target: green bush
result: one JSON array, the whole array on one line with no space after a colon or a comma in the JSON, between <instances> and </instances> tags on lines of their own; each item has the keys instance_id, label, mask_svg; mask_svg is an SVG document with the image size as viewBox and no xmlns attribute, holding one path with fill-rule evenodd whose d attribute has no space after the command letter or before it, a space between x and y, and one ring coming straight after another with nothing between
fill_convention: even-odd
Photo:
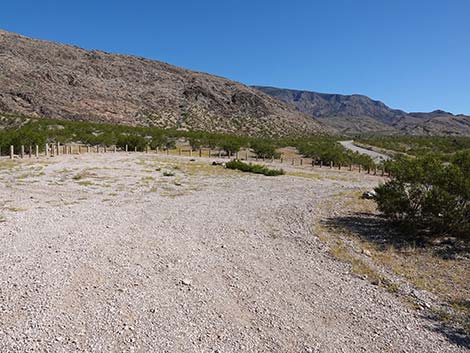
<instances>
[{"instance_id":1,"label":"green bush","mask_svg":"<svg viewBox=\"0 0 470 353\"><path fill-rule=\"evenodd\" d=\"M242 145L242 141L238 138L234 136L230 136L229 138L228 136L221 141L219 146L228 154L232 154L233 155L237 153L240 149Z\"/></svg>"},{"instance_id":2,"label":"green bush","mask_svg":"<svg viewBox=\"0 0 470 353\"><path fill-rule=\"evenodd\" d=\"M143 151L147 145L147 141L144 137L137 135L122 135L118 137L117 142L117 146L121 148L121 149L125 149L126 144L128 147L129 151L133 151L137 148L138 151Z\"/></svg>"},{"instance_id":3,"label":"green bush","mask_svg":"<svg viewBox=\"0 0 470 353\"><path fill-rule=\"evenodd\" d=\"M283 170L281 169L282 170L271 169L261 165L251 164L252 163L249 164L242 162L238 160L234 160L227 163L225 164L226 168L231 169L239 170L243 172L249 172L257 174L262 174L268 176L276 176L285 174Z\"/></svg>"},{"instance_id":4,"label":"green bush","mask_svg":"<svg viewBox=\"0 0 470 353\"><path fill-rule=\"evenodd\" d=\"M280 156L279 152L276 151L276 145L271 141L263 140L259 140L261 141L253 141L250 145L252 149L257 156L261 158L279 158Z\"/></svg>"},{"instance_id":5,"label":"green bush","mask_svg":"<svg viewBox=\"0 0 470 353\"><path fill-rule=\"evenodd\" d=\"M376 188L378 209L387 217L424 234L450 234L458 236L470 236L470 151L458 152L449 163L444 163L437 157L432 155L415 158L408 158L402 157L390 164L389 169L393 176L391 180Z\"/></svg>"}]
</instances>

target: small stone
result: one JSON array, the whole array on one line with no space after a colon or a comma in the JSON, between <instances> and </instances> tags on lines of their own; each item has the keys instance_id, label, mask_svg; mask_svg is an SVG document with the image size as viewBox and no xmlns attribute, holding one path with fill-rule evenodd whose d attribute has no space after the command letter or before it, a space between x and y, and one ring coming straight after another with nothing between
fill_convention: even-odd
<instances>
[{"instance_id":1,"label":"small stone","mask_svg":"<svg viewBox=\"0 0 470 353\"><path fill-rule=\"evenodd\" d=\"M186 286L190 286L191 285L191 281L190 280L185 278L185 279L182 280L181 283Z\"/></svg>"}]
</instances>

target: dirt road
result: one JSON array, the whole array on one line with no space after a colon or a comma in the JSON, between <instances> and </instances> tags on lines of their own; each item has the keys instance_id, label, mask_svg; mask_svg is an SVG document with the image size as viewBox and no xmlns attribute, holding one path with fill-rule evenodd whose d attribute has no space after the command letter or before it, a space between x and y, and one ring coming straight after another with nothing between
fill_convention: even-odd
<instances>
[{"instance_id":1,"label":"dirt road","mask_svg":"<svg viewBox=\"0 0 470 353\"><path fill-rule=\"evenodd\" d=\"M370 156L375 162L379 162L387 160L391 158L388 155L374 151L364 148L358 146L353 143L355 142L351 140L349 141L340 141L340 144L344 147L354 152L358 152L358 153Z\"/></svg>"},{"instance_id":2,"label":"dirt road","mask_svg":"<svg viewBox=\"0 0 470 353\"><path fill-rule=\"evenodd\" d=\"M334 260L316 234L318 222L341 212L330 201L343 193L364 191L377 184L377 177L327 170L288 169L291 175L268 177L242 173L208 165L210 161L190 162L183 158L109 153L105 155L62 156L39 162L1 162L0 167L0 193L2 221L0 225L0 352L44 351L60 352L465 352L433 329L432 323L422 318L394 295L352 274L348 265Z\"/></svg>"}]
</instances>

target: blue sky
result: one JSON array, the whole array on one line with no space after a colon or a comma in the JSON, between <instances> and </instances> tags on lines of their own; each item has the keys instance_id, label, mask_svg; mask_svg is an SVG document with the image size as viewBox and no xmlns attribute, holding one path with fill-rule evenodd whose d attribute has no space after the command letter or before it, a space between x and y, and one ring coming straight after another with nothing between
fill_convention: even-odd
<instances>
[{"instance_id":1,"label":"blue sky","mask_svg":"<svg viewBox=\"0 0 470 353\"><path fill-rule=\"evenodd\" d=\"M470 114L470 1L466 0L292 0L288 1L272 0L201 0L197 1L105 0L24 0L20 1L3 1L0 12L0 28L33 37L73 44L89 49L100 49L112 52L133 54L164 61L175 65L219 75L248 84L256 84L343 94L361 93L383 101L389 106L410 111L430 111L438 108L453 112Z\"/></svg>"}]
</instances>

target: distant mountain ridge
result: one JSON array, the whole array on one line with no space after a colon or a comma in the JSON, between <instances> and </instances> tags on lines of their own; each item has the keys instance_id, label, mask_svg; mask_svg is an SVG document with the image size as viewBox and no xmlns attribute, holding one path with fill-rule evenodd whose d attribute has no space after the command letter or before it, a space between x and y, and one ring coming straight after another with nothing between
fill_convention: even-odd
<instances>
[{"instance_id":1,"label":"distant mountain ridge","mask_svg":"<svg viewBox=\"0 0 470 353\"><path fill-rule=\"evenodd\" d=\"M220 77L177 67L158 61L127 55L112 54L95 50L90 51L74 46L30 38L6 31L0 30L0 113L17 113L34 116L75 120L81 120L169 128L181 128L253 135L267 135L274 136L306 134L331 131L316 120L300 112L293 107L246 85Z\"/></svg>"},{"instance_id":2,"label":"distant mountain ridge","mask_svg":"<svg viewBox=\"0 0 470 353\"><path fill-rule=\"evenodd\" d=\"M470 135L470 116L462 115L454 115L448 112L438 110L428 113L409 113L388 107L384 103L362 95L350 95L328 94L306 91L260 86L253 87L282 101L293 105L300 111L343 133L357 134L364 133L404 134L417 135Z\"/></svg>"}]
</instances>

